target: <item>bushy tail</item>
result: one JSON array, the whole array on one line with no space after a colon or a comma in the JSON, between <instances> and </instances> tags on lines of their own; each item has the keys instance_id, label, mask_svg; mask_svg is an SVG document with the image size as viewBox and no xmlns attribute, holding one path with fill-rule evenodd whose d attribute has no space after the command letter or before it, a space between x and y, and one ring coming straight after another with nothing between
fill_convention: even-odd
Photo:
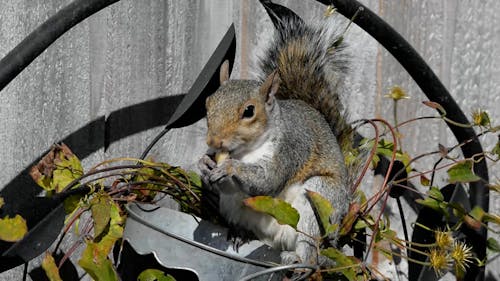
<instances>
[{"instance_id":1,"label":"bushy tail","mask_svg":"<svg viewBox=\"0 0 500 281\"><path fill-rule=\"evenodd\" d=\"M259 59L260 77L262 81L276 68L281 79L280 89L277 96L282 99L299 99L304 101L320 111L326 118L337 138L341 137L344 131L349 128L346 122L345 112L339 97L339 91L344 81L345 74L348 70L348 56L344 50L345 44L341 37L343 29L338 26L334 26L332 21L324 21L321 25L313 26L304 24L300 19L292 17L282 18L281 29L276 34L270 45Z\"/></svg>"},{"instance_id":2,"label":"bushy tail","mask_svg":"<svg viewBox=\"0 0 500 281\"><path fill-rule=\"evenodd\" d=\"M281 99L298 99L304 101L322 113L325 117L336 137L345 157L352 151L353 129L347 122L348 117L340 99L340 93L344 87L345 77L348 71L349 56L345 49L346 45L342 37L345 29L344 25L340 26L332 16L316 25L307 25L300 18L292 17L283 18L280 27L270 45L259 58L259 79L263 81L273 71L277 69L281 82L277 97ZM355 177L351 165L347 163L351 174L350 178Z\"/></svg>"}]
</instances>

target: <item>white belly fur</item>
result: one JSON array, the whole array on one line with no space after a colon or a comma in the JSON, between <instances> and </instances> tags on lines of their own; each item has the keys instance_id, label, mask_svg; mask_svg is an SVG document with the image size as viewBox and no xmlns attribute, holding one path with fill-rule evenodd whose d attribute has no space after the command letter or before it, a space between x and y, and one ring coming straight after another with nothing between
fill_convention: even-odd
<instances>
[{"instance_id":1,"label":"white belly fur","mask_svg":"<svg viewBox=\"0 0 500 281\"><path fill-rule=\"evenodd\" d=\"M279 225L276 220L269 215L256 212L245 206L242 201L249 196L238 190L238 186L224 186L226 191L232 190L232 192L225 192L221 193L219 206L221 214L231 223L252 231L260 240L274 248L287 251L294 251L298 234L293 228L287 225ZM278 197L290 203L296 210L304 210L304 204L309 204L305 196L304 189L302 185L297 184L289 187L286 192L282 193ZM226 182L227 185L232 183Z\"/></svg>"}]
</instances>

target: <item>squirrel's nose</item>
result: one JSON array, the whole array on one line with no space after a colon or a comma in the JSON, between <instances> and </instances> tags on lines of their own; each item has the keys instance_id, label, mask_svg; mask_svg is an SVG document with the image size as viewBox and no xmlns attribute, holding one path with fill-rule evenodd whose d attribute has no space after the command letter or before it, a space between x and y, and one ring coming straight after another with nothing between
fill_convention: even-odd
<instances>
[{"instance_id":1,"label":"squirrel's nose","mask_svg":"<svg viewBox=\"0 0 500 281\"><path fill-rule=\"evenodd\" d=\"M207 139L207 144L208 146L213 148L218 149L222 148L223 141L218 137L214 136L209 136Z\"/></svg>"}]
</instances>

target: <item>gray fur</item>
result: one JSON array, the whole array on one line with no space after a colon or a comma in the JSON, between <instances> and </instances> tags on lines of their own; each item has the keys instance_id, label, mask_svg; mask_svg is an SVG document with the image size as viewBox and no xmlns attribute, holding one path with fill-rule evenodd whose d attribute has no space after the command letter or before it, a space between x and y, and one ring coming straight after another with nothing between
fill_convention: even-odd
<instances>
[{"instance_id":1,"label":"gray fur","mask_svg":"<svg viewBox=\"0 0 500 281\"><path fill-rule=\"evenodd\" d=\"M242 199L260 195L268 195L283 199L291 204L300 214L298 229L315 237L321 236L317 220L306 195L306 190L315 191L329 200L335 210L330 219L332 223L340 224L342 216L347 212L350 200L347 172L337 138L348 128L337 90L347 69L343 43L333 46L338 41L340 33L330 28L306 26L290 20L285 26L287 31L279 34L262 59L260 81L228 80L207 102L207 118L209 125L208 137L219 140L214 145L225 144L215 148L230 152L230 157L217 165L209 156L204 156L199 162L202 178L220 196L219 209L228 222L236 227L251 231L260 239L274 247L285 251L282 256L284 263L299 262L318 264L320 260L313 240L288 226L279 225L272 217L252 210L244 205ZM241 118L241 108L249 100L260 102L260 108L265 108L265 124L261 124L262 133L251 138L239 136L238 126L248 126ZM263 98L262 93L266 88L265 78L276 69L281 82L275 99L273 94L269 100ZM331 237L334 245L339 234L333 233ZM277 82L272 78L273 84L269 88L273 89ZM278 63L279 56L286 58ZM213 154L213 148L206 154Z\"/></svg>"}]
</instances>

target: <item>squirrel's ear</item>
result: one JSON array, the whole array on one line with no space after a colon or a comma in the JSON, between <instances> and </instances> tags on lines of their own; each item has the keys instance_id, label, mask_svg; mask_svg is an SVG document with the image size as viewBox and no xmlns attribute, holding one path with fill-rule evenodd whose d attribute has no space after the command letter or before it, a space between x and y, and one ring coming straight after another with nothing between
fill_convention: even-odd
<instances>
[{"instance_id":1,"label":"squirrel's ear","mask_svg":"<svg viewBox=\"0 0 500 281\"><path fill-rule=\"evenodd\" d=\"M280 84L280 78L278 73L275 69L266 79L262 85L260 91L261 95L265 95L266 103L271 103L274 99L276 93L278 92Z\"/></svg>"},{"instance_id":2,"label":"squirrel's ear","mask_svg":"<svg viewBox=\"0 0 500 281\"><path fill-rule=\"evenodd\" d=\"M228 79L229 81L229 61L227 60L225 60L221 66L220 69L220 85L224 84Z\"/></svg>"}]
</instances>

